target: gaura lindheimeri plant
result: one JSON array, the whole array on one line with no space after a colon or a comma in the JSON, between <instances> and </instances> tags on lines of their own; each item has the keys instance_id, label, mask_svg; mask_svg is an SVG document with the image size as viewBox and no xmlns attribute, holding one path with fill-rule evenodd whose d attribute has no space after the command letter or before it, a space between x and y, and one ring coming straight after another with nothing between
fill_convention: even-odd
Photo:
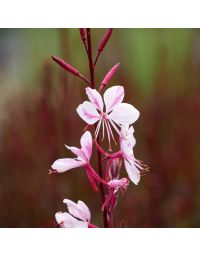
<instances>
[{"instance_id":1,"label":"gaura lindheimeri plant","mask_svg":"<svg viewBox=\"0 0 200 256\"><path fill-rule=\"evenodd\" d=\"M92 55L91 30L80 28L80 34L88 59L90 74L90 79L85 78L80 72L69 64L57 57L53 56L53 60L63 68L84 81L87 85L86 90L86 94L89 100L85 101L78 106L76 110L81 119L86 122L86 126L80 140L81 148L70 146L65 146L77 157L73 158L64 158L56 160L53 164L50 173L61 173L76 168L80 168L84 169L92 188L98 192L98 186L101 193L102 203L100 209L103 213L103 219L104 227L115 227L114 212L117 205L117 200L120 193L125 193L130 182L136 185L139 183L141 176L147 173L148 167L135 158L133 151L136 141L134 137L134 129L132 125L139 117L139 112L133 105L126 103L122 103L125 95L124 87L120 85L116 85L106 89L102 96L101 91L106 87L119 68L119 62L112 67L105 76L97 89L95 83L95 70L97 61L108 41L112 33L112 29L108 29L100 43L95 58ZM63 202L67 204L68 212L58 212L55 216L56 220L60 227L67 228L77 227L78 228L84 228L97 227L91 223L91 214L86 204L79 200L77 204L70 200L66 199ZM90 164L92 154L93 144L97 152L97 160L98 158L97 169ZM108 151L102 148L101 143L105 138L105 132L107 133L108 141ZM120 177L122 162L124 162L125 169L128 175L127 177ZM112 153L111 140L120 147L118 151ZM100 139L100 128L102 135Z\"/></svg>"}]
</instances>

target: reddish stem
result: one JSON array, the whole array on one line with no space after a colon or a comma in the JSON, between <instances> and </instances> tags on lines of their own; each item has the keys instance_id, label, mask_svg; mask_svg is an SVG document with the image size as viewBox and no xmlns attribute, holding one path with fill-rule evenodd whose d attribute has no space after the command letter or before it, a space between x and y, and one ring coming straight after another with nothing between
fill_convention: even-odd
<instances>
[{"instance_id":1,"label":"reddish stem","mask_svg":"<svg viewBox=\"0 0 200 256\"><path fill-rule=\"evenodd\" d=\"M93 61L92 54L91 37L90 30L88 27L87 32L87 52L89 64L90 72L90 84L91 88L93 88L95 87L94 78L94 65ZM101 154L97 149L98 167L98 171L100 178L104 179L103 178L102 163ZM105 199L105 194L104 187L102 183L99 184L101 194L102 204L104 203ZM107 216L107 212L106 208L103 212L103 217L104 227L107 228L108 226ZM100 140L98 135L97 139L97 143L100 144Z\"/></svg>"},{"instance_id":2,"label":"reddish stem","mask_svg":"<svg viewBox=\"0 0 200 256\"><path fill-rule=\"evenodd\" d=\"M102 154L107 157L108 154L106 154L108 153L104 151L102 147L98 144L96 140L94 140L93 143L100 152Z\"/></svg>"}]
</instances>

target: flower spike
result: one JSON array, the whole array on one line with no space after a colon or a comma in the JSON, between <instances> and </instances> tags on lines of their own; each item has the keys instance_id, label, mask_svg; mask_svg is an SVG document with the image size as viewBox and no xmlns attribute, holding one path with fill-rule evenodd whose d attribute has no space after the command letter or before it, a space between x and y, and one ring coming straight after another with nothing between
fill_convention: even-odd
<instances>
[{"instance_id":1,"label":"flower spike","mask_svg":"<svg viewBox=\"0 0 200 256\"><path fill-rule=\"evenodd\" d=\"M104 227L115 227L116 220L114 212L116 207L119 194L125 192L131 180L136 185L139 183L141 176L146 175L150 168L139 160L135 158L133 151L136 141L134 135L134 129L132 125L139 117L140 113L133 105L123 102L125 94L123 86L117 85L106 88L105 92L101 95L102 90L108 85L113 77L120 67L120 63L115 64L105 75L98 89L96 88L95 71L97 61L107 44L111 36L113 29L108 29L99 44L95 58L93 58L93 52L90 28L79 28L80 37L85 47L88 60L89 68L89 80L84 77L79 71L72 66L56 56L52 56L52 59L60 66L75 76L80 78L87 83L86 92L88 99L78 106L76 110L81 119L87 123L80 141L81 148L65 145L67 149L71 151L76 157L72 158L65 158L56 160L52 165L49 174L54 173L61 173L79 167L83 168L86 174L92 188L96 191L100 190L102 202L103 219ZM91 221L91 214L89 209L85 203L80 200L76 203L68 199L62 200L67 206L69 212L56 212L55 217L58 225L63 228L97 228ZM93 143L97 151L97 158L98 174L90 163L92 153ZM122 163L124 164L128 177L120 179ZM101 144L107 134L108 142L108 147L104 151ZM117 151L112 153L111 142L113 142L121 148ZM90 132L95 128L93 139ZM116 133L120 138L116 141L115 137ZM100 132L102 136L99 136Z\"/></svg>"}]
</instances>

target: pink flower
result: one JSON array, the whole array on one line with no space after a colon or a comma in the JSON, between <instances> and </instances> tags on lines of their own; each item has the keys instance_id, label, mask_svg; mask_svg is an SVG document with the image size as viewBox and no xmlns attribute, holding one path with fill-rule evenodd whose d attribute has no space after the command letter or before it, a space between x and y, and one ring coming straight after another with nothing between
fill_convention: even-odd
<instances>
[{"instance_id":1,"label":"pink flower","mask_svg":"<svg viewBox=\"0 0 200 256\"><path fill-rule=\"evenodd\" d=\"M116 179L110 180L108 183L108 187L109 185L110 189L113 189L115 193L119 190L124 191L122 190L126 190L128 185L129 185L129 180L127 178L123 178L121 179Z\"/></svg>"},{"instance_id":2,"label":"pink flower","mask_svg":"<svg viewBox=\"0 0 200 256\"><path fill-rule=\"evenodd\" d=\"M106 197L106 199L102 207L102 210L104 210L104 208L110 209L115 207L117 202L117 194L119 190L122 192L124 192L127 188L129 184L129 180L127 178L124 178L120 179L113 179L108 182L109 193L108 194Z\"/></svg>"},{"instance_id":3,"label":"pink flower","mask_svg":"<svg viewBox=\"0 0 200 256\"><path fill-rule=\"evenodd\" d=\"M52 167L52 169L56 170L55 172L61 173L77 167L82 167L85 169L90 182L94 190L98 190L94 180L95 180L99 183L100 182L105 183L105 181L101 179L91 166L89 162L91 157L92 151L92 142L93 144L91 133L87 130L82 136L80 141L81 147L81 149L80 149L76 147L72 147L66 146L69 150L77 156L76 158L65 158L56 160L51 167Z\"/></svg>"},{"instance_id":4,"label":"pink flower","mask_svg":"<svg viewBox=\"0 0 200 256\"><path fill-rule=\"evenodd\" d=\"M82 228L95 227L94 225L90 224L91 216L90 210L89 209L85 203L79 200L77 204L70 200L66 199L64 199L63 202L67 204L68 209L69 213L65 212L59 212L55 214L55 217L57 222L61 227L66 228Z\"/></svg>"},{"instance_id":5,"label":"pink flower","mask_svg":"<svg viewBox=\"0 0 200 256\"><path fill-rule=\"evenodd\" d=\"M87 87L86 92L90 101L86 101L82 103L82 104L78 106L77 111L79 115L84 121L90 125L94 124L94 123L98 122L98 124L95 132L96 138L98 134L102 123L103 129L103 139L104 137L104 124L107 131L109 143L110 145L110 137L114 138L112 131L111 126L115 129L118 134L121 134L116 125L120 126L124 125L129 125L133 123L137 120L139 116L139 112L136 108L131 105L127 103L122 103L124 96L124 86L113 86L106 90L103 96L103 99L97 90ZM105 102L105 110L104 108L104 104ZM103 102L104 99L104 103Z\"/></svg>"},{"instance_id":6,"label":"pink flower","mask_svg":"<svg viewBox=\"0 0 200 256\"><path fill-rule=\"evenodd\" d=\"M81 147L81 149L74 147L70 147L65 145L69 150L77 156L77 158L69 158L59 159L54 162L52 166L52 170L53 169L60 173L63 172L67 171L74 168L86 165L89 163L91 157L92 151L92 137L90 132L88 131L86 131L82 136L80 141Z\"/></svg>"},{"instance_id":7,"label":"pink flower","mask_svg":"<svg viewBox=\"0 0 200 256\"><path fill-rule=\"evenodd\" d=\"M130 127L126 125L123 125L121 129L120 146L122 155L124 159L124 162L126 170L131 181L136 185L139 183L141 175L142 172L148 171L148 167L134 157L133 149L134 145L135 147L136 141L133 135L134 131L133 127L132 126Z\"/></svg>"}]
</instances>

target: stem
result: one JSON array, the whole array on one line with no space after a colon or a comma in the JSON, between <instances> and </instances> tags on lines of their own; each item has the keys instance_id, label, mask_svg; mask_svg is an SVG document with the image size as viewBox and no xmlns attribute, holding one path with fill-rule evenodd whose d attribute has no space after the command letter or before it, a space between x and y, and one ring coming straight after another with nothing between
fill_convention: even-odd
<instances>
[{"instance_id":1,"label":"stem","mask_svg":"<svg viewBox=\"0 0 200 256\"><path fill-rule=\"evenodd\" d=\"M110 228L114 228L114 210L113 207L109 213L109 226Z\"/></svg>"},{"instance_id":2,"label":"stem","mask_svg":"<svg viewBox=\"0 0 200 256\"><path fill-rule=\"evenodd\" d=\"M90 29L87 29L87 35L88 51L88 59L89 63L90 75L90 85L93 90L94 88L94 68L92 56L92 51L91 40Z\"/></svg>"},{"instance_id":3,"label":"stem","mask_svg":"<svg viewBox=\"0 0 200 256\"><path fill-rule=\"evenodd\" d=\"M98 52L95 59L94 63L94 67L96 65L98 58L100 54L99 50Z\"/></svg>"},{"instance_id":4,"label":"stem","mask_svg":"<svg viewBox=\"0 0 200 256\"><path fill-rule=\"evenodd\" d=\"M79 74L80 75L76 76L80 78L84 81L89 85L90 85L90 83L83 75L79 73Z\"/></svg>"},{"instance_id":5,"label":"stem","mask_svg":"<svg viewBox=\"0 0 200 256\"><path fill-rule=\"evenodd\" d=\"M87 32L87 47L88 45L87 52L89 64L90 74L90 85L93 90L95 86L94 79L94 65L92 57L92 53L91 38L90 30L88 27ZM103 178L102 163L101 154L97 149L98 167L98 171L100 178L104 179ZM105 194L104 187L102 183L99 184L101 194L102 204L104 203L105 199ZM108 226L107 215L107 211L105 208L103 212L103 217L104 227L107 228ZM97 142L100 146L100 139L98 135L97 138Z\"/></svg>"}]
</instances>

